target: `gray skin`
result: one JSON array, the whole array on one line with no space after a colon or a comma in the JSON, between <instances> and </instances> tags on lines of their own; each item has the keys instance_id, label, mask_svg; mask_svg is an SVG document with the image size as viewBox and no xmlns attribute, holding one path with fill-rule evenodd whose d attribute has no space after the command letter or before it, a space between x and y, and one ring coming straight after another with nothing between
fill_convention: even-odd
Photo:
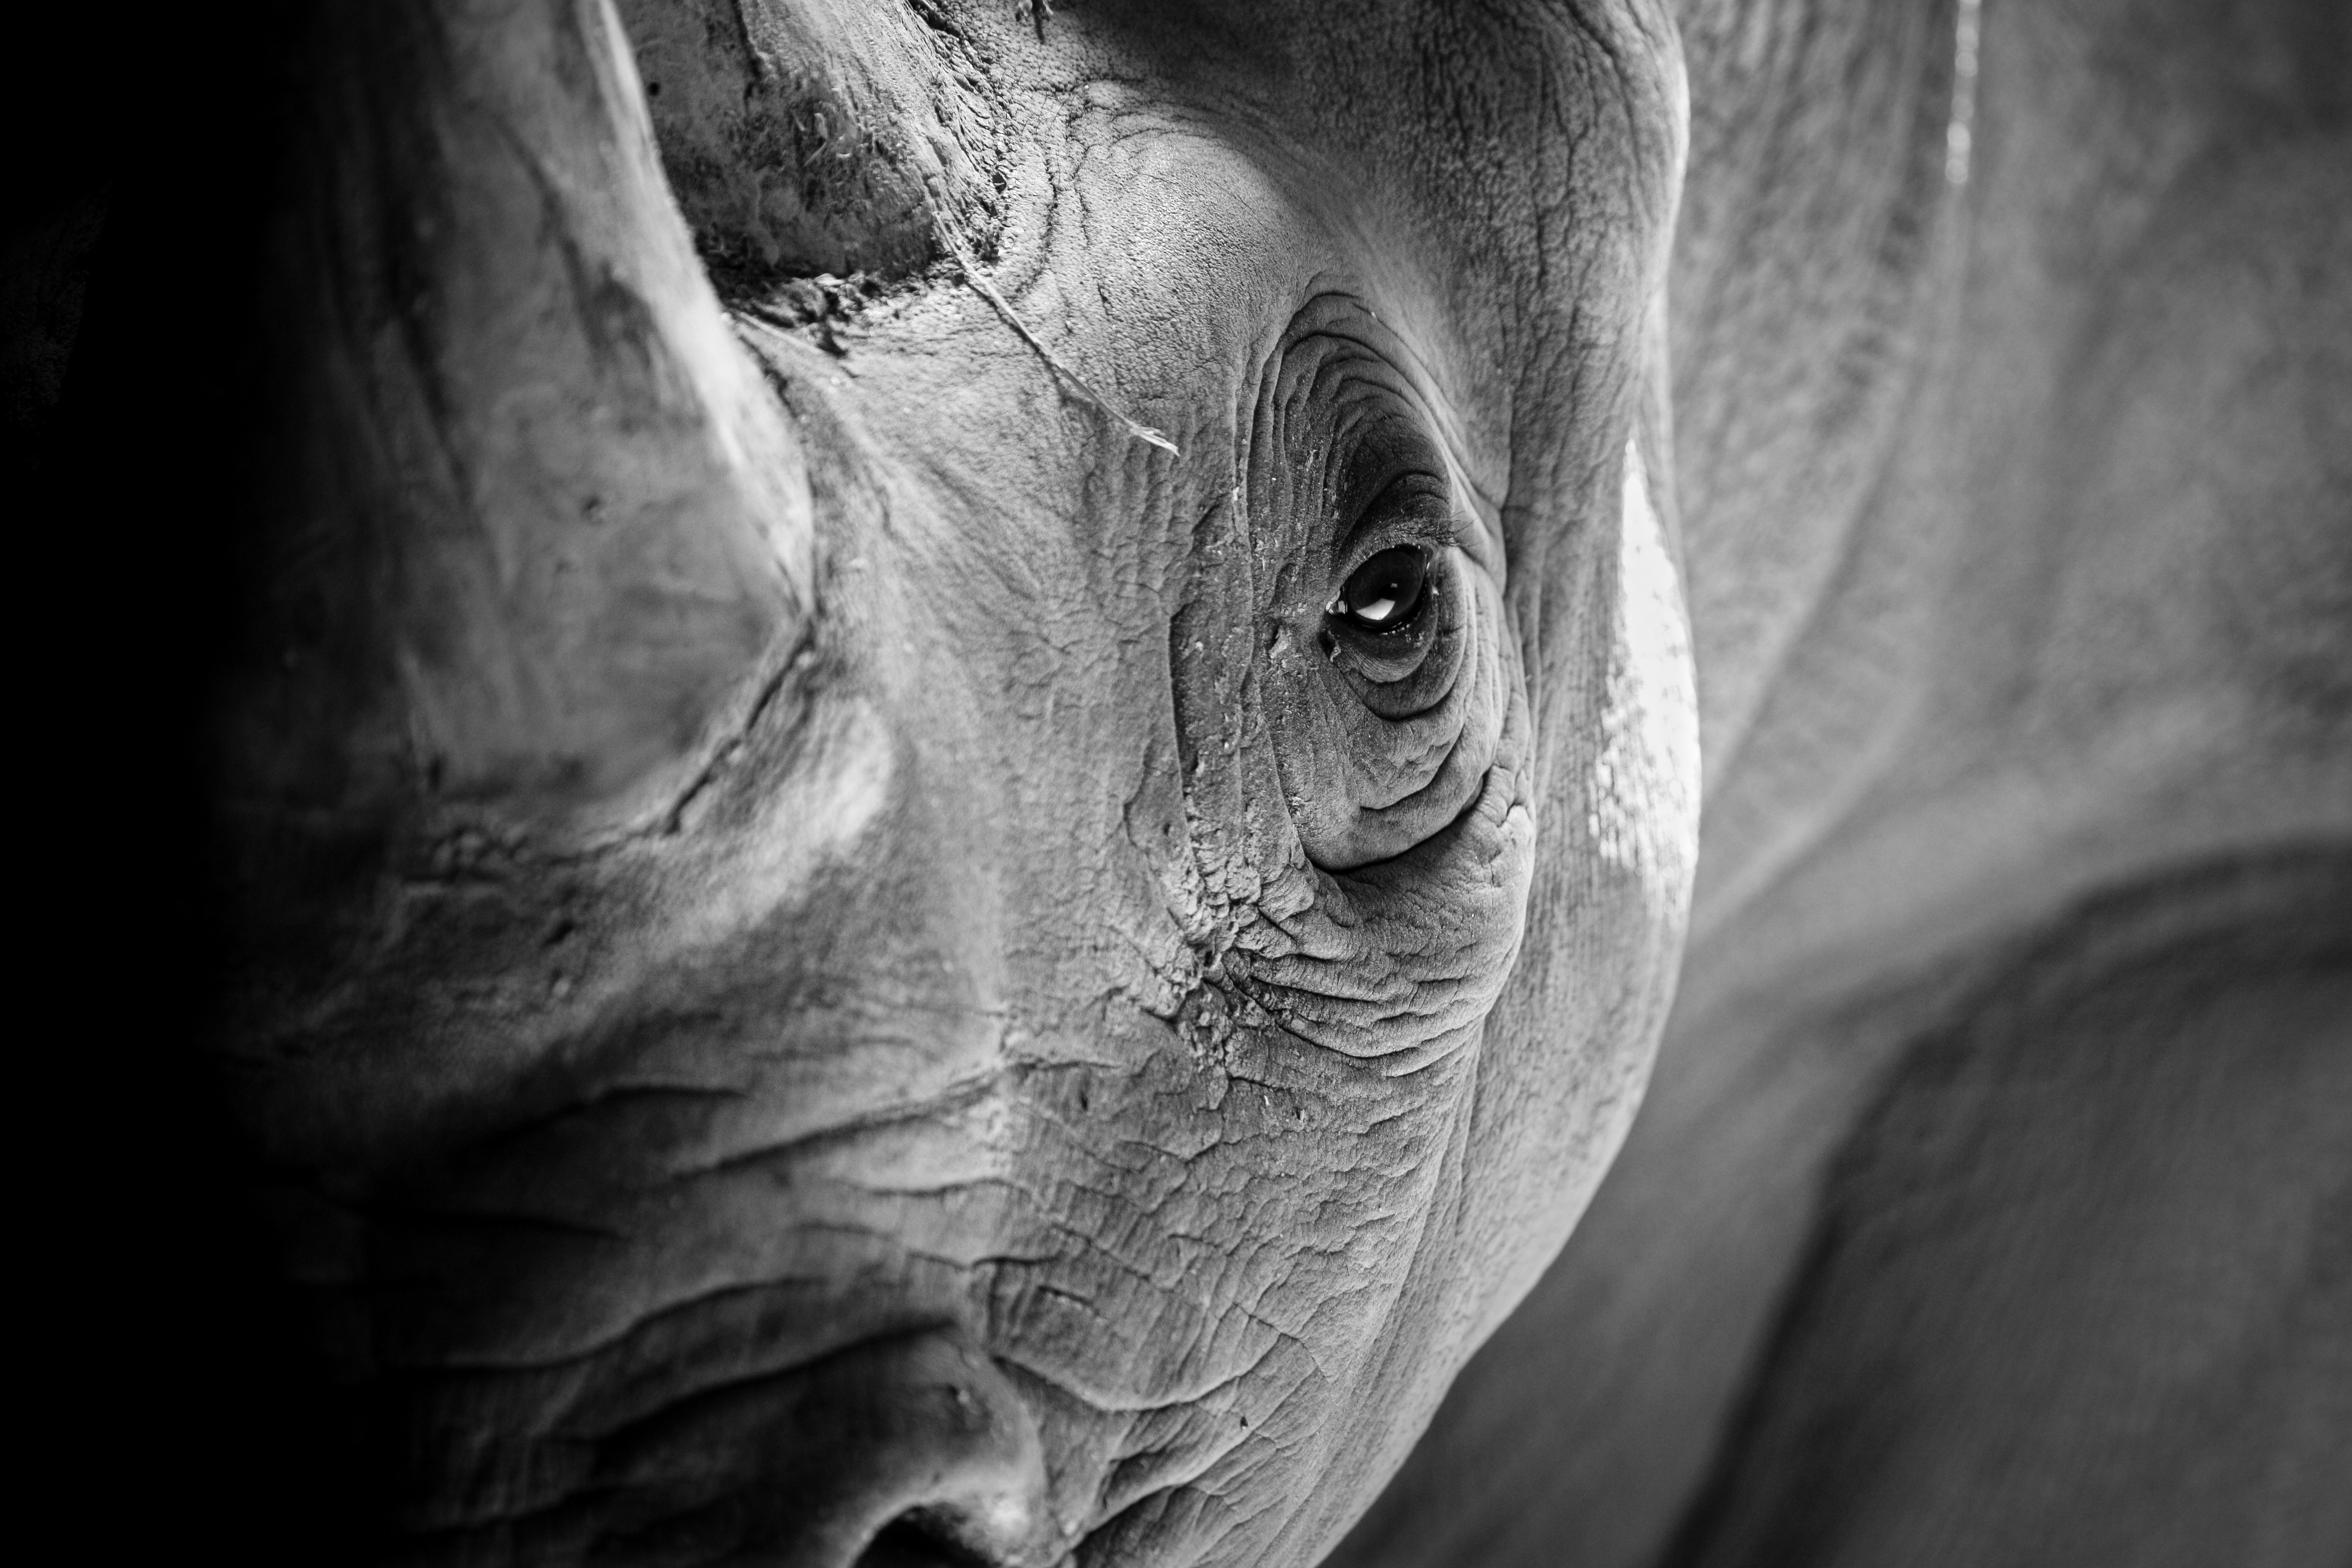
<instances>
[{"instance_id":1,"label":"gray skin","mask_svg":"<svg viewBox=\"0 0 2352 1568\"><path fill-rule=\"evenodd\" d=\"M1319 1556L1400 1462L1456 1367L1554 1256L1626 1132L1670 999L1695 863L1697 721L1668 500L1664 289L1685 127L1673 23L1649 5L640 5L642 70L605 0L422 0L329 9L305 44L270 278L272 367L237 570L251 606L215 719L236 977L217 1053L320 1357L382 1455L391 1555L407 1563L1290 1564ZM1328 607L1358 562L1401 542L1425 552L1435 596L1404 631L1364 634ZM870 291L810 282L856 268Z\"/></svg>"},{"instance_id":2,"label":"gray skin","mask_svg":"<svg viewBox=\"0 0 2352 1568\"><path fill-rule=\"evenodd\" d=\"M397 1556L421 1561L1298 1563L1370 1502L1458 1365L1544 1268L1622 1141L1677 970L1703 748L1708 814L1676 1006L1649 1107L1587 1221L1339 1559L1349 1563L2338 1561L2352 1530L2330 1459L2347 1447L2345 854L2352 830L2345 26L2326 5L1988 6L1967 181L1947 178L1954 12L1832 0L1570 5L624 5L636 72L601 7L520 1L340 16L315 41L277 274L279 398L250 522L248 655L218 712L241 982L221 1050L322 1356L386 1442ZM1444 562L1432 649L1320 644L1366 513Z\"/></svg>"},{"instance_id":3,"label":"gray skin","mask_svg":"<svg viewBox=\"0 0 2352 1568\"><path fill-rule=\"evenodd\" d=\"M1402 1565L2304 1564L2352 1562L2352 20L2331 4L1984 4L1965 184L1946 175L1957 57L1954 6L1727 0L1682 11L1694 118L1690 170L1671 276L1677 477L1699 668L1707 815L1682 989L1641 1120L1585 1221L1536 1292L1465 1371L1420 1450L1334 1563Z\"/></svg>"}]
</instances>

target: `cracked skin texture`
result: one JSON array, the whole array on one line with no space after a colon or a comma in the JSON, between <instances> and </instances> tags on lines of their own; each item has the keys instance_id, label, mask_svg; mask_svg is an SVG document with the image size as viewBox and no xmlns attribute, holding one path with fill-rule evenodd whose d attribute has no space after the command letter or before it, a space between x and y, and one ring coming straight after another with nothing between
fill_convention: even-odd
<instances>
[{"instance_id":1,"label":"cracked skin texture","mask_svg":"<svg viewBox=\"0 0 2352 1568\"><path fill-rule=\"evenodd\" d=\"M1706 823L1676 1006L1634 1131L1561 1258L1457 1379L1417 1453L1332 1561L1335 1568L1815 1564L2306 1563L2352 1562L2352 1331L2347 1263L2344 851L2352 822L2352 11L2326 0L1982 5L1967 181L1948 179L1957 7L1834 0L1696 0L1676 9L1691 81L1693 144L1670 280L1677 480L1699 671Z\"/></svg>"},{"instance_id":2,"label":"cracked skin texture","mask_svg":"<svg viewBox=\"0 0 2352 1568\"><path fill-rule=\"evenodd\" d=\"M1015 1507L902 1488L962 1549L1007 1563L1282 1564L1319 1555L1401 1459L1453 1372L1558 1249L1625 1131L1668 1001L1692 871L1697 758L1664 473L1659 296L1681 152L1680 69L1667 21L1650 5L1071 5L1039 33L996 4L923 7L985 70L1005 159L993 285L1055 360L1178 448L1134 441L948 268L934 268L838 326L839 357L709 289L666 185L617 21L603 4L478 0L333 18L305 44L326 129L293 163L269 482L251 508L247 647L221 687L222 824L241 955L221 1053L321 1356L383 1446L387 1552L411 1562L844 1562L882 1523L828 1491L823 1436L863 1408L859 1367L915 1365L981 1391ZM1402 538L1428 553L1434 598L1411 637L1326 645L1325 605L1367 548Z\"/></svg>"}]
</instances>

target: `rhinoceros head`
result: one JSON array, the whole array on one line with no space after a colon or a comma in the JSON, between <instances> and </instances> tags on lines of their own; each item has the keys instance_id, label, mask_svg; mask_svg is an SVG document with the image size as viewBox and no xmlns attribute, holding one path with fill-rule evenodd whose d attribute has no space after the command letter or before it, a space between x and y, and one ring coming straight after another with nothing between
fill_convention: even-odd
<instances>
[{"instance_id":1,"label":"rhinoceros head","mask_svg":"<svg viewBox=\"0 0 2352 1568\"><path fill-rule=\"evenodd\" d=\"M272 279L273 380L239 572L252 603L217 720L237 963L220 1056L324 1361L376 1435L402 1562L1266 1563L1308 1561L1370 1500L1459 1364L1566 1236L1633 1112L1672 979L1695 833L1693 706L1663 496L1658 296L1682 142L1672 28L1646 4L1089 5L1016 15L1009 0L626 5L593 0L417 0L335 10L310 37Z\"/></svg>"}]
</instances>

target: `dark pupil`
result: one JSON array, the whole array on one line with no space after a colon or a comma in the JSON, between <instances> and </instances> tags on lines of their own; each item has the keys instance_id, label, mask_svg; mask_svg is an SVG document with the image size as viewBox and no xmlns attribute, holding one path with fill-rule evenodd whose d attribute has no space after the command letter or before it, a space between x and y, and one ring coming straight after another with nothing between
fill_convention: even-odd
<instances>
[{"instance_id":1,"label":"dark pupil","mask_svg":"<svg viewBox=\"0 0 2352 1568\"><path fill-rule=\"evenodd\" d=\"M1388 549L1365 561L1347 580L1335 610L1351 624L1366 629L1385 630L1404 625L1419 608L1424 593L1426 566L1421 551L1408 546Z\"/></svg>"}]
</instances>

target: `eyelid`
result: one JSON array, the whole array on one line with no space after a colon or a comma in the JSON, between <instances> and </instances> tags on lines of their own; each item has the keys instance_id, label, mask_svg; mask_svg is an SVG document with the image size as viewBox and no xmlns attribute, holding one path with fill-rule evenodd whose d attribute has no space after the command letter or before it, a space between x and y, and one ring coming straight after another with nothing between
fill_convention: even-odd
<instances>
[{"instance_id":1,"label":"eyelid","mask_svg":"<svg viewBox=\"0 0 2352 1568\"><path fill-rule=\"evenodd\" d=\"M1334 584L1342 584L1375 554L1404 543L1419 544L1432 557L1442 549L1458 543L1459 521L1444 479L1423 473L1408 473L1390 482L1353 523L1335 557ZM1427 488L1408 496L1402 504L1389 504L1391 497L1414 481Z\"/></svg>"},{"instance_id":2,"label":"eyelid","mask_svg":"<svg viewBox=\"0 0 2352 1568\"><path fill-rule=\"evenodd\" d=\"M1352 546L1349 554L1339 558L1345 564L1333 574L1335 597L1356 572L1373 559L1390 550L1408 545L1422 547L1425 561L1431 556L1433 541L1407 533L1401 537L1373 538L1368 541L1360 541Z\"/></svg>"}]
</instances>

